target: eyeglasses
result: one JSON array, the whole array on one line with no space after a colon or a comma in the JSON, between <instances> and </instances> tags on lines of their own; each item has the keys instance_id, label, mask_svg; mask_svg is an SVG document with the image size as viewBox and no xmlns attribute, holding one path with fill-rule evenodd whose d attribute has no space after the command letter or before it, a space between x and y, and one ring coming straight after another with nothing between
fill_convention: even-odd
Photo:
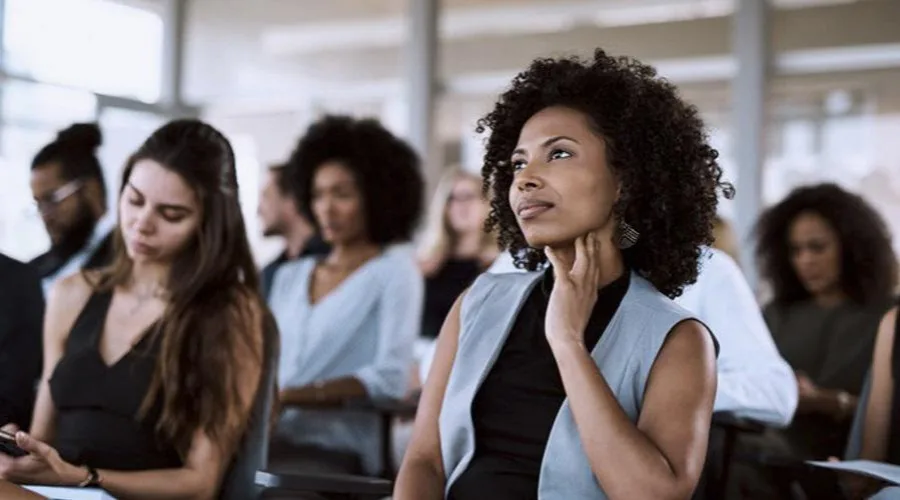
<instances>
[{"instance_id":1,"label":"eyeglasses","mask_svg":"<svg viewBox=\"0 0 900 500\"><path fill-rule=\"evenodd\" d=\"M84 183L80 178L67 183L48 194L34 200L35 205L39 213L44 214L54 210L65 200L77 192L83 187Z\"/></svg>"}]
</instances>

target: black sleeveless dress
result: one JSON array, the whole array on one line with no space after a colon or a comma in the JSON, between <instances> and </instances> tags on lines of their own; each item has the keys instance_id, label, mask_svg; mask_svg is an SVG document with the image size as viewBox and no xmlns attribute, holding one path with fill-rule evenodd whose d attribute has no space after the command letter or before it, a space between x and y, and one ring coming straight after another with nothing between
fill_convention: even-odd
<instances>
[{"instance_id":1,"label":"black sleeveless dress","mask_svg":"<svg viewBox=\"0 0 900 500\"><path fill-rule=\"evenodd\" d=\"M75 323L66 342L63 356L58 363L49 382L52 398L57 411L56 424L53 444L65 460L76 465L88 465L96 468L128 471L182 467L183 462L173 445L161 441L154 429L162 408L158 402L141 420L139 412L153 375L159 346L153 335L144 335L138 344L112 365L107 365L99 353L99 342L113 293L95 293L88 301Z\"/></svg>"}]
</instances>

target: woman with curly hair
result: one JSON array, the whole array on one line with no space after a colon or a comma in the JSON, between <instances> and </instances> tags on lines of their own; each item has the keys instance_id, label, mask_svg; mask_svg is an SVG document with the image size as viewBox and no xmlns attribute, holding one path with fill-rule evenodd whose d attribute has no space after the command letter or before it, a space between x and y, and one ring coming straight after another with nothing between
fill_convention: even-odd
<instances>
[{"instance_id":1,"label":"woman with curly hair","mask_svg":"<svg viewBox=\"0 0 900 500\"><path fill-rule=\"evenodd\" d=\"M762 276L772 287L773 299L765 308L765 317L780 352L796 372L799 395L799 406L792 425L784 434L793 452L805 457L822 458L841 455L846 441L850 420L857 405L856 397L860 391L869 366L876 332L880 318L889 306L897 281L897 264L886 225L874 209L860 197L831 183L798 188L762 215L757 226L757 253Z\"/></svg>"},{"instance_id":2,"label":"woman with curly hair","mask_svg":"<svg viewBox=\"0 0 900 500\"><path fill-rule=\"evenodd\" d=\"M299 206L332 249L324 257L308 257L284 265L275 275L269 303L280 329L282 344L279 374L283 412L277 425L271 453L275 467L333 472L364 472L374 474L380 471L378 442L379 422L375 415L330 413L314 410L337 405L354 398L403 398L412 364L412 347L420 329L424 284L412 251L396 244L410 241L421 211L423 184L415 151L374 120L357 120L347 117L327 116L309 128L288 161L286 173L294 184Z\"/></svg>"},{"instance_id":3,"label":"woman with curly hair","mask_svg":"<svg viewBox=\"0 0 900 500\"><path fill-rule=\"evenodd\" d=\"M493 499L652 498L690 498L703 468L716 384L714 339L703 325L670 300L696 279L701 246L710 244L719 187L730 195L696 109L683 102L672 85L657 77L653 69L632 59L611 57L599 49L589 62L576 59L539 59L517 76L491 112L479 122L479 131L490 130L483 175L492 206L488 224L522 267L535 271L548 259L551 267L543 272L482 275L455 303L439 336L435 358L421 401L413 437L394 492L397 499L480 498L489 490Z\"/></svg>"}]
</instances>

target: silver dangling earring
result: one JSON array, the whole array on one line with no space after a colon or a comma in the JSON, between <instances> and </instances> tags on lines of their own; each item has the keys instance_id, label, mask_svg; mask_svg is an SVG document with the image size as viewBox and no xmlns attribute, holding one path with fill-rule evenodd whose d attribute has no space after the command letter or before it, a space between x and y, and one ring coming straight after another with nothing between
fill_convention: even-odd
<instances>
[{"instance_id":1,"label":"silver dangling earring","mask_svg":"<svg viewBox=\"0 0 900 500\"><path fill-rule=\"evenodd\" d=\"M623 249L627 249L632 247L639 241L640 234L636 229L626 222L620 221L619 223L617 243L618 248Z\"/></svg>"}]
</instances>

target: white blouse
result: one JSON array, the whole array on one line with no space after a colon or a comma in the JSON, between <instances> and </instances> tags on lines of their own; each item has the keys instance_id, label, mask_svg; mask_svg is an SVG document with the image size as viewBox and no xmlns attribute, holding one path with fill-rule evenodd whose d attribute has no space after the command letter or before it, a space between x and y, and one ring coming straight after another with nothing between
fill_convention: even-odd
<instances>
[{"instance_id":1,"label":"white blouse","mask_svg":"<svg viewBox=\"0 0 900 500\"><path fill-rule=\"evenodd\" d=\"M274 278L269 303L278 325L281 341L278 381L280 389L305 386L315 382L350 376L356 377L365 386L370 398L400 398L405 395L413 359L413 344L419 334L424 296L424 283L410 247L404 245L389 248L364 264L314 305L309 300L310 278L316 264L316 257L309 257L281 266ZM375 475L380 469L379 421L373 414L287 409L283 413L276 430L277 435L296 444L314 445L329 449L354 452L360 455L366 473Z\"/></svg>"}]
</instances>

